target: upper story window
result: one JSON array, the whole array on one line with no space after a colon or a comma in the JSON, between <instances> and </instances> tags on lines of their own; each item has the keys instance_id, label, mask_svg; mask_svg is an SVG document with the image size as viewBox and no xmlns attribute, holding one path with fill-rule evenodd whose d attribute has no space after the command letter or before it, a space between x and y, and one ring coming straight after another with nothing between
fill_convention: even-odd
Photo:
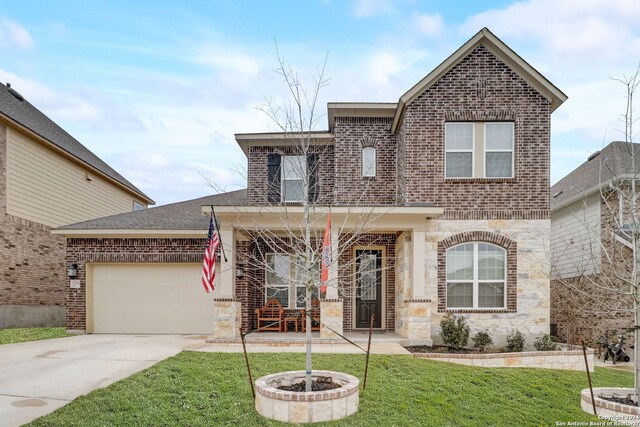
<instances>
[{"instance_id":1,"label":"upper story window","mask_svg":"<svg viewBox=\"0 0 640 427\"><path fill-rule=\"evenodd\" d=\"M510 122L450 122L445 124L445 178L509 178L514 176L514 124Z\"/></svg>"},{"instance_id":2,"label":"upper story window","mask_svg":"<svg viewBox=\"0 0 640 427\"><path fill-rule=\"evenodd\" d=\"M136 211L145 209L144 205L136 201L133 201L133 211Z\"/></svg>"},{"instance_id":3,"label":"upper story window","mask_svg":"<svg viewBox=\"0 0 640 427\"><path fill-rule=\"evenodd\" d=\"M446 252L446 281L447 289L446 300L447 308L488 309L506 308L506 250L494 244L480 242L463 243L450 248Z\"/></svg>"},{"instance_id":4,"label":"upper story window","mask_svg":"<svg viewBox=\"0 0 640 427\"><path fill-rule=\"evenodd\" d=\"M307 174L307 164L305 156L283 156L282 177L282 200L286 202L302 202L304 193L304 180Z\"/></svg>"},{"instance_id":5,"label":"upper story window","mask_svg":"<svg viewBox=\"0 0 640 427\"><path fill-rule=\"evenodd\" d=\"M376 148L372 147L364 147L362 150L362 173L363 177L376 177Z\"/></svg>"}]
</instances>

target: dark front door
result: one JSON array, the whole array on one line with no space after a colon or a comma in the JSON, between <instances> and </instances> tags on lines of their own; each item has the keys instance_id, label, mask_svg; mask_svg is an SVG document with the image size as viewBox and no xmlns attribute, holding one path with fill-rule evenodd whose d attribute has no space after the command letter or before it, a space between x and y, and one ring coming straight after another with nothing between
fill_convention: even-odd
<instances>
[{"instance_id":1,"label":"dark front door","mask_svg":"<svg viewBox=\"0 0 640 427\"><path fill-rule=\"evenodd\" d=\"M356 328L368 328L370 324L371 315L374 315L373 328L381 328L382 320L382 249L363 249L355 251L356 263L356 285L355 289L356 295Z\"/></svg>"}]
</instances>

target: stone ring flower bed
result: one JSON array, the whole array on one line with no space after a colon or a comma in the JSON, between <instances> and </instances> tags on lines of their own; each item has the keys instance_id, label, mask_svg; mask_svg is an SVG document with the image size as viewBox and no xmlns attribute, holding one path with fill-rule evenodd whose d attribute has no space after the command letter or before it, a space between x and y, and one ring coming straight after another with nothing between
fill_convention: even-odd
<instances>
[{"instance_id":1,"label":"stone ring flower bed","mask_svg":"<svg viewBox=\"0 0 640 427\"><path fill-rule=\"evenodd\" d=\"M313 371L312 376L313 381L323 381L328 377L341 387L331 390L304 392L286 391L278 388L282 386L288 386L305 381L305 371L288 371L265 376L257 379L255 383L255 389L256 393L255 406L258 413L267 418L290 423L307 423L342 419L357 412L359 403L359 378L343 373L328 371Z\"/></svg>"},{"instance_id":2,"label":"stone ring flower bed","mask_svg":"<svg viewBox=\"0 0 640 427\"><path fill-rule=\"evenodd\" d=\"M584 358L582 350L562 350L558 351L530 351L510 353L466 353L462 354L450 353L412 353L416 357L472 366L487 367L515 367L561 369L568 370L585 371L585 367ZM587 357L589 369L592 373L594 369L594 353L593 349L587 349Z\"/></svg>"},{"instance_id":3,"label":"stone ring flower bed","mask_svg":"<svg viewBox=\"0 0 640 427\"><path fill-rule=\"evenodd\" d=\"M638 425L640 422L640 407L636 406L626 405L608 400L600 396L615 396L625 398L630 395L635 401L635 393L634 389L628 388L593 388L597 414L601 419L615 422L611 425ZM588 388L581 391L581 408L586 412L593 415L593 407L590 392Z\"/></svg>"}]
</instances>

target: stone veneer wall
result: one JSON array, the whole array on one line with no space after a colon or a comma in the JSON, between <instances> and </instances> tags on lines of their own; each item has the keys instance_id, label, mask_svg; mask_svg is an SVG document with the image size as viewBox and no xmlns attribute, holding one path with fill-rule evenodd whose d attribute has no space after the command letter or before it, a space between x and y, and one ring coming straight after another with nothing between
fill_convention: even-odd
<instances>
[{"instance_id":1,"label":"stone veneer wall","mask_svg":"<svg viewBox=\"0 0 640 427\"><path fill-rule=\"evenodd\" d=\"M438 257L443 249L441 242L454 236L472 231L482 234L488 232L502 236L510 241L517 243L517 273L513 277L516 281L516 294L515 309L466 311L461 314L466 317L471 329L472 336L479 331L487 330L493 338L495 345L500 346L505 344L506 336L516 328L526 336L527 345L531 346L537 335L549 332L550 311L549 292L549 271L547 255L550 227L550 220L544 220L482 220L470 221L440 220L427 222L426 245L426 261L425 282L427 286L427 296L431 301L431 334L434 341L439 342L440 320L450 311L438 306L438 286L439 268ZM457 308L454 312L461 313Z\"/></svg>"},{"instance_id":2,"label":"stone veneer wall","mask_svg":"<svg viewBox=\"0 0 640 427\"><path fill-rule=\"evenodd\" d=\"M586 371L583 350L572 350L570 351L536 351L512 353L467 354L425 353L414 353L415 357L435 360L471 366L486 367L511 367L534 368L556 369L580 371ZM594 353L593 349L587 349L587 358L590 372L594 372Z\"/></svg>"},{"instance_id":3,"label":"stone veneer wall","mask_svg":"<svg viewBox=\"0 0 640 427\"><path fill-rule=\"evenodd\" d=\"M64 258L65 250L65 241L63 237L51 235L49 227L10 215L6 214L6 169L7 165L6 140L6 127L0 124L0 246L2 250L2 261L0 265L0 328L50 326L63 326L65 313L64 305L65 299L64 295L66 282Z\"/></svg>"},{"instance_id":4,"label":"stone veneer wall","mask_svg":"<svg viewBox=\"0 0 640 427\"><path fill-rule=\"evenodd\" d=\"M80 288L73 289L66 285L67 330L86 331L86 264L92 262L111 263L201 263L206 238L68 238L67 243L67 252L66 259L68 264L74 263L78 264L78 278L80 282Z\"/></svg>"}]
</instances>

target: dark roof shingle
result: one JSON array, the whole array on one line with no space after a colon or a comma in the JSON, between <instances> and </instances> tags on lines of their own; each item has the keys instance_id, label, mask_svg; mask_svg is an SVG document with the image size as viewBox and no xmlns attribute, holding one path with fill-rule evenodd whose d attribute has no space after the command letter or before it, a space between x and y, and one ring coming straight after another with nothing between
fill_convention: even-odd
<instances>
[{"instance_id":1,"label":"dark roof shingle","mask_svg":"<svg viewBox=\"0 0 640 427\"><path fill-rule=\"evenodd\" d=\"M591 160L586 161L551 187L551 210L553 211L563 206L589 194L607 184L613 179L627 178L633 174L637 177L640 172L640 144L620 141L614 141L605 147L597 154L590 156ZM632 160L635 156L636 161L635 173L632 169Z\"/></svg>"},{"instance_id":2,"label":"dark roof shingle","mask_svg":"<svg viewBox=\"0 0 640 427\"><path fill-rule=\"evenodd\" d=\"M202 206L239 206L246 205L246 189L213 195L186 201L101 218L59 227L58 230L154 230L207 230L209 219L202 214Z\"/></svg>"},{"instance_id":3,"label":"dark roof shingle","mask_svg":"<svg viewBox=\"0 0 640 427\"><path fill-rule=\"evenodd\" d=\"M12 94L8 87L0 83L0 112L12 120L22 125L83 162L93 167L126 187L143 198L154 203L149 197L108 165L35 107L26 100L21 100Z\"/></svg>"}]
</instances>

